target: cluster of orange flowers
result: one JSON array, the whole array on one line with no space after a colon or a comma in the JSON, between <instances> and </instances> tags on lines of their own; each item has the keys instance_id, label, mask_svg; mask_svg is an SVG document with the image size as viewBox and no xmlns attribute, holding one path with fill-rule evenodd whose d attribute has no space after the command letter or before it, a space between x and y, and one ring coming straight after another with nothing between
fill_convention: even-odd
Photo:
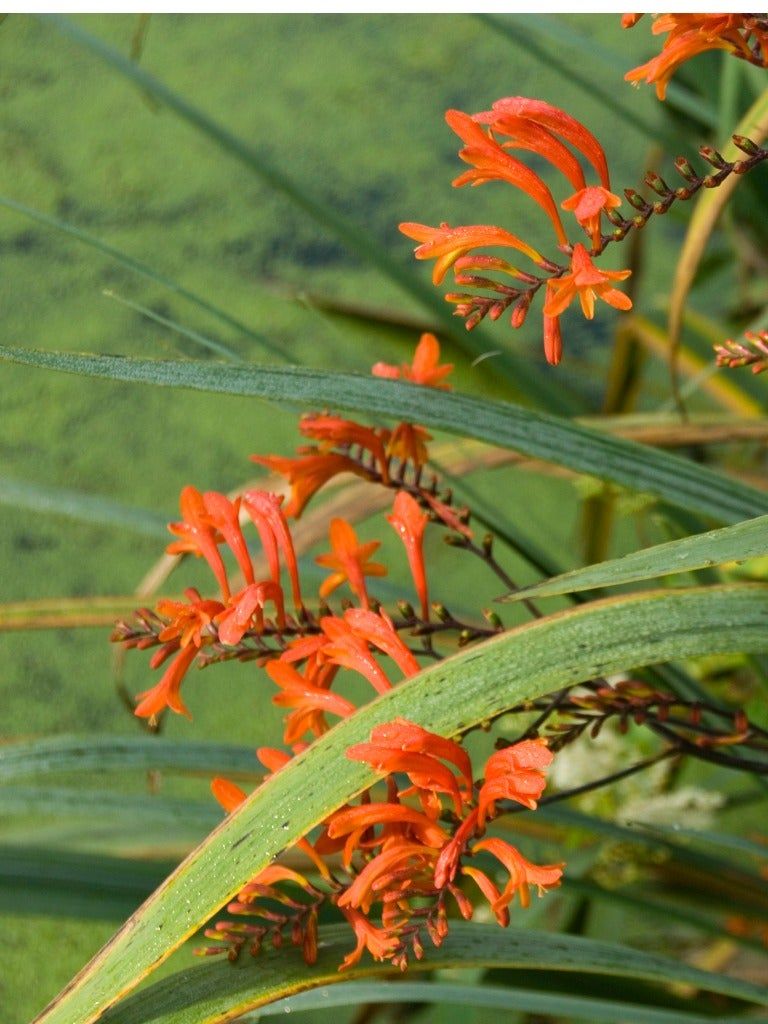
<instances>
[{"instance_id":1,"label":"cluster of orange flowers","mask_svg":"<svg viewBox=\"0 0 768 1024\"><path fill-rule=\"evenodd\" d=\"M535 866L504 838L483 836L487 823L496 816L498 801L511 800L534 810L545 784L544 771L553 758L543 739L525 740L491 754L485 765L483 782L474 783L470 757L459 744L402 719L374 729L369 742L350 747L346 756L387 774L386 800L376 800L368 789L357 805L343 807L327 818L313 844L305 838L298 844L321 876L317 885L296 870L272 864L249 883L228 908L231 914L259 919L259 925L222 921L205 934L224 943L201 951L209 955L227 951L235 958L246 944L255 955L266 937L280 944L284 930L289 930L293 944L301 946L308 964L317 957L317 911L324 901L337 907L353 929L357 944L339 967L343 970L357 963L366 949L376 960L387 960L404 969L411 953L419 960L423 955L423 929L438 947L448 932L448 902L451 897L464 919L472 918L474 904L461 884L464 878L475 885L502 927L509 923L509 906L517 894L523 907L528 905L531 885L541 893L560 883L562 864ZM234 810L247 796L229 781L217 779L213 790L226 810ZM508 874L506 885L500 890L487 870L465 861L485 853L496 860ZM277 771L289 757L277 750L261 749L258 755L266 766ZM291 883L295 896L288 896L278 884ZM381 925L371 921L371 912L379 906ZM400 789L395 778L405 776L410 784Z\"/></svg>"},{"instance_id":2,"label":"cluster of orange flowers","mask_svg":"<svg viewBox=\"0 0 768 1024\"><path fill-rule=\"evenodd\" d=\"M768 18L764 15L738 13L661 14L654 17L652 32L656 35L667 34L660 54L624 75L626 80L638 85L642 81L655 85L658 98L664 100L670 79L684 62L706 51L718 49L761 67L768 67ZM625 28L633 27L642 16L641 14L626 14L621 21Z\"/></svg>"},{"instance_id":3,"label":"cluster of orange flowers","mask_svg":"<svg viewBox=\"0 0 768 1024\"><path fill-rule=\"evenodd\" d=\"M541 207L551 222L559 248L570 255L569 268L551 262L529 244L500 227L481 225L451 227L446 222L435 228L409 221L400 225L401 232L421 243L415 250L416 259L436 259L432 281L438 285L452 266L457 283L494 290L493 298L457 292L446 296L471 330L486 316L495 321L512 305L511 323L516 329L523 325L537 290L546 285L543 319L544 350L548 363L557 364L563 351L559 317L577 296L585 316L592 319L596 297L621 310L631 309L631 300L612 285L614 281L626 279L631 272L599 270L583 243L570 244L554 197L542 178L508 150L517 149L531 151L558 169L574 191L560 206L573 215L586 234L594 253L602 251L601 215L616 208L622 201L610 191L610 179L604 150L596 138L580 122L561 109L538 99L510 97L496 101L491 110L471 115L455 110L447 111L446 121L465 144L458 156L472 168L453 180L456 187L503 181L523 191ZM474 252L481 247L513 247L546 273L544 277L522 270L503 259ZM522 283L523 287L473 275L472 271L497 272ZM600 183L588 185L581 163L573 149L592 167Z\"/></svg>"},{"instance_id":4,"label":"cluster of orange flowers","mask_svg":"<svg viewBox=\"0 0 768 1024\"><path fill-rule=\"evenodd\" d=\"M254 460L287 476L292 494L284 509L282 496L254 488L235 498L186 486L181 495L181 521L169 525L175 537L167 551L204 558L218 584L218 598L204 598L190 587L184 601L160 600L155 611L140 610L137 624L119 623L113 638L130 647L157 648L150 662L155 669L168 662L159 682L140 696L134 713L154 720L168 709L187 715L180 688L190 666L235 657L258 660L277 689L272 702L286 709L283 740L291 752L262 747L257 756L274 773L331 727L328 719L352 716L357 706L332 689L340 669L352 670L381 695L392 687L390 663L404 679L419 673L419 662L400 632L438 627L430 604L423 546L426 527L433 520L468 542L472 535L464 515L420 482L430 436L419 425L403 423L390 432L326 414L303 417L299 429L316 443L293 459L260 455ZM530 884L543 891L560 880L561 866L536 867L504 839L482 837L499 801L513 800L533 809L544 786L544 771L553 757L542 740L528 740L491 755L484 768L484 781L475 784L469 757L460 745L401 719L373 731L370 743L350 748L348 755L387 775L385 800L366 790L358 804L333 813L314 840L304 837L297 845L319 877L318 885L294 868L275 863L252 880L229 907L231 913L259 918L257 924L222 922L206 933L224 942L203 952L238 952L246 942L255 953L266 935L279 944L286 929L311 963L316 951L317 911L321 903L334 904L353 928L358 943L342 966L357 962L366 947L375 957L405 966L409 953L422 956L422 928L439 944L447 929L447 899L452 896L462 916L471 917L472 905L462 886L464 879L475 883L502 925L508 922L508 907L516 893L525 905ZM329 574L319 587L319 612L305 605L289 518L299 516L319 487L341 472L350 472L396 491L388 521L402 542L419 604L396 623L369 593L367 579L385 576L387 567L373 560L379 542L360 542L350 522L334 517L329 527L331 551L315 559ZM411 365L375 364L373 374L445 389L451 366L441 364L438 340L426 333L420 341ZM215 779L211 788L226 811L234 810L247 795L229 780ZM269 576L260 580L242 527L249 522L257 529ZM509 874L502 890L485 871L464 861L482 853L495 858ZM336 615L325 602L342 586L351 596ZM370 919L375 907L380 908L381 925Z\"/></svg>"}]
</instances>

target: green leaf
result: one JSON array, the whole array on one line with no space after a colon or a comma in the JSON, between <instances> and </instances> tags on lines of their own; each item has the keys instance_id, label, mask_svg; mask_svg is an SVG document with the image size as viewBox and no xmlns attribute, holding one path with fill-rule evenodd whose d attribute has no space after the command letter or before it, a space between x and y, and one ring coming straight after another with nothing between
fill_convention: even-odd
<instances>
[{"instance_id":1,"label":"green leaf","mask_svg":"<svg viewBox=\"0 0 768 1024\"><path fill-rule=\"evenodd\" d=\"M504 596L502 601L515 601L527 598L566 594L574 592L621 585L748 559L768 554L768 515L731 526L657 545L614 559L562 574L547 581L524 588Z\"/></svg>"},{"instance_id":2,"label":"green leaf","mask_svg":"<svg viewBox=\"0 0 768 1024\"><path fill-rule=\"evenodd\" d=\"M249 144L105 42L65 18L49 14L42 19L64 35L91 52L191 125L224 151L242 163L266 185L281 194L342 242L349 250L374 267L437 316L444 334L448 335L461 350L477 357L495 346L483 329L468 332L459 326L441 296L429 285L425 284L409 263L393 259L384 247L373 239L370 233L324 202L305 185L294 180L279 166L271 162L263 151ZM516 392L551 408L569 411L574 407L572 400L527 360L506 349L503 358L494 363L494 373L511 384Z\"/></svg>"},{"instance_id":3,"label":"green leaf","mask_svg":"<svg viewBox=\"0 0 768 1024\"><path fill-rule=\"evenodd\" d=\"M683 1024L745 1024L744 1016L727 1018L693 1014L610 1000L588 998L567 992L557 994L519 988L504 988L485 984L467 985L445 982L384 981L380 982L349 982L339 985L323 986L282 999L243 1018L239 1024L255 1024L259 1019L294 1012L304 1012L351 1005L413 1003L444 1004L504 1010L608 1024ZM748 1017L749 1024L768 1024L768 1018Z\"/></svg>"},{"instance_id":4,"label":"green leaf","mask_svg":"<svg viewBox=\"0 0 768 1024\"><path fill-rule=\"evenodd\" d=\"M588 679L632 667L700 654L766 650L768 643L768 585L738 584L676 592L657 592L605 600L534 621L441 662L397 686L333 728L264 783L196 849L38 1019L39 1024L88 1024L156 967L250 879L290 845L378 778L377 773L344 755L349 746L368 739L373 727L402 716L440 735L451 736L500 715L518 703Z\"/></svg>"},{"instance_id":5,"label":"green leaf","mask_svg":"<svg viewBox=\"0 0 768 1024\"><path fill-rule=\"evenodd\" d=\"M182 971L160 981L104 1014L101 1024L216 1024L302 989L364 977L391 974L392 966L365 963L339 974L337 966L353 945L351 930L345 926L321 928L318 963L309 968L295 949L266 950L256 959L245 956L235 965L219 962ZM657 982L680 982L759 1003L766 1001L764 987L692 968L685 964L629 948L567 935L556 935L524 929L501 930L496 926L452 922L449 934L439 949L429 949L423 961L412 963L412 969L491 967L542 969L641 979ZM633 1013L629 1018L635 1022L642 1019Z\"/></svg>"},{"instance_id":6,"label":"green leaf","mask_svg":"<svg viewBox=\"0 0 768 1024\"><path fill-rule=\"evenodd\" d=\"M768 494L679 457L606 434L565 419L512 404L370 376L293 367L231 366L193 360L171 361L0 347L0 359L87 376L234 395L266 398L272 401L358 410L371 414L398 418L481 440L665 499L672 504L730 523L768 513Z\"/></svg>"},{"instance_id":7,"label":"green leaf","mask_svg":"<svg viewBox=\"0 0 768 1024\"><path fill-rule=\"evenodd\" d=\"M132 912L175 866L173 862L146 861L56 849L54 854L50 847L14 846L0 847L0 911L25 915L33 914L119 921Z\"/></svg>"},{"instance_id":8,"label":"green leaf","mask_svg":"<svg viewBox=\"0 0 768 1024\"><path fill-rule=\"evenodd\" d=\"M131 737L117 736L57 736L26 742L0 745L0 783L58 773L143 772L157 770L207 777L218 774L259 782L264 776L251 747L201 742L179 742L152 736Z\"/></svg>"},{"instance_id":9,"label":"green leaf","mask_svg":"<svg viewBox=\"0 0 768 1024\"><path fill-rule=\"evenodd\" d=\"M91 524L124 529L155 538L167 539L167 520L159 514L148 510L123 505L100 496L87 494L78 491L60 488L2 477L0 481L0 504L27 509L40 513L61 515Z\"/></svg>"},{"instance_id":10,"label":"green leaf","mask_svg":"<svg viewBox=\"0 0 768 1024\"><path fill-rule=\"evenodd\" d=\"M6 818L11 815L52 815L70 818L104 820L108 818L130 819L139 822L158 822L169 826L182 825L210 831L221 819L222 813L213 800L209 802L181 800L149 795L138 795L92 789L54 788L9 786L0 788L0 816Z\"/></svg>"}]
</instances>

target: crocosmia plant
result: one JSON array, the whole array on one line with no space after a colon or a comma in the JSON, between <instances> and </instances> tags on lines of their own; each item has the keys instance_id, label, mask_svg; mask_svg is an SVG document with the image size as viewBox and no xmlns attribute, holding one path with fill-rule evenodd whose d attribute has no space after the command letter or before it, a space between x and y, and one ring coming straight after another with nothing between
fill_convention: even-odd
<instances>
[{"instance_id":1,"label":"crocosmia plant","mask_svg":"<svg viewBox=\"0 0 768 1024\"><path fill-rule=\"evenodd\" d=\"M110 436L108 408L128 407L109 462L98 431L80 431L62 466L101 467L87 489L13 479L0 485L9 507L63 512L97 530L148 533L155 561L136 590L123 582L144 552L125 545L93 555L125 596L87 594L70 551L68 593L45 598L44 578L17 567L43 544L17 519L7 579L24 591L0 607L0 628L23 632L7 663L32 694L41 630L60 629L53 666L88 626L112 626L114 686L96 672L100 697L68 680L57 699L88 709L98 727L11 725L0 749L0 800L8 813L0 850L12 970L0 986L8 1024L217 1024L291 1012L310 1022L395 1020L427 1011L440 1024L464 1005L472 1020L645 1022L760 1021L768 1001L768 434L762 373L768 366L768 14L422 17L343 16L137 17L121 50L105 40L132 23L113 16L98 24L52 17L2 27L41 62L53 42L96 63L118 96L131 81L168 175L164 133L189 128L263 190L258 214L237 185L218 251L226 263L247 252L260 268L258 317L241 312L226 271L205 257L217 284L203 294L93 232L62 195L55 214L0 195L3 213L28 218L164 292L163 303L107 292L137 322L183 344L181 353L0 346L5 373L39 421L41 401L29 399L45 371L65 371L101 391L99 428ZM173 61L206 49L205 71L242 105L219 120L206 98L176 91ZM149 248L208 246L210 183L200 171L200 197L186 204L184 234L154 224ZM409 101L342 114L346 86L377 104L382 89L363 42L374 28L389 87L408 92ZM143 511L110 468L141 495L178 493L178 515L163 503L167 546L158 545L159 509ZM293 57L264 73L266 99L243 78L293 36ZM368 219L325 187L342 174L342 134L349 196L370 198ZM216 323L216 331L178 318L169 296ZM443 74L460 47L473 86ZM404 144L360 151L382 125ZM326 109L309 103L304 74L329 90ZM444 174L452 132L464 170ZM29 957L42 980L31 994L25 979ZM413 75L413 40L430 38ZM52 950L62 950L62 970L44 972ZM299 134L313 169L295 160ZM19 236L4 252L36 250ZM395 194L379 192L378 162ZM15 417L3 440L14 453Z\"/></svg>"}]
</instances>

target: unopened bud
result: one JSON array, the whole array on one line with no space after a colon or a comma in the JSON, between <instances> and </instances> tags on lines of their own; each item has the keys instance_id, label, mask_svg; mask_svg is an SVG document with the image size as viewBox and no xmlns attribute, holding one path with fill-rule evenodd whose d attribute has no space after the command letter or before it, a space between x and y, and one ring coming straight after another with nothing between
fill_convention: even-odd
<instances>
[{"instance_id":1,"label":"unopened bud","mask_svg":"<svg viewBox=\"0 0 768 1024\"><path fill-rule=\"evenodd\" d=\"M416 618L413 606L408 602L404 600L397 601L397 606L400 613L406 621L412 621Z\"/></svg>"},{"instance_id":2,"label":"unopened bud","mask_svg":"<svg viewBox=\"0 0 768 1024\"><path fill-rule=\"evenodd\" d=\"M675 159L675 167L680 175L690 182L698 180L698 176L689 161L684 157L680 156Z\"/></svg>"},{"instance_id":3,"label":"unopened bud","mask_svg":"<svg viewBox=\"0 0 768 1024\"><path fill-rule=\"evenodd\" d=\"M669 195L671 191L669 187L659 175L652 171L650 171L645 174L644 180L651 189L659 195L664 196Z\"/></svg>"},{"instance_id":4,"label":"unopened bud","mask_svg":"<svg viewBox=\"0 0 768 1024\"><path fill-rule=\"evenodd\" d=\"M728 163L722 155L712 147L704 145L699 148L699 152L704 159L713 166L719 169L723 169L729 166Z\"/></svg>"},{"instance_id":5,"label":"unopened bud","mask_svg":"<svg viewBox=\"0 0 768 1024\"><path fill-rule=\"evenodd\" d=\"M761 152L760 146L746 136L735 134L732 137L734 144L743 152L750 156L758 156Z\"/></svg>"},{"instance_id":6,"label":"unopened bud","mask_svg":"<svg viewBox=\"0 0 768 1024\"><path fill-rule=\"evenodd\" d=\"M624 193L630 205L634 208L642 212L648 209L648 205L641 195L635 190L630 188L626 188Z\"/></svg>"},{"instance_id":7,"label":"unopened bud","mask_svg":"<svg viewBox=\"0 0 768 1024\"><path fill-rule=\"evenodd\" d=\"M483 609L482 613L487 622L495 629L500 630L504 628L503 623L496 611L492 609Z\"/></svg>"},{"instance_id":8,"label":"unopened bud","mask_svg":"<svg viewBox=\"0 0 768 1024\"><path fill-rule=\"evenodd\" d=\"M439 621L443 622L447 622L451 621L451 616L446 607L441 603L437 602L432 604L431 607Z\"/></svg>"},{"instance_id":9,"label":"unopened bud","mask_svg":"<svg viewBox=\"0 0 768 1024\"><path fill-rule=\"evenodd\" d=\"M488 532L484 536L482 540L482 549L485 556L490 558L493 549L494 537L492 533Z\"/></svg>"}]
</instances>

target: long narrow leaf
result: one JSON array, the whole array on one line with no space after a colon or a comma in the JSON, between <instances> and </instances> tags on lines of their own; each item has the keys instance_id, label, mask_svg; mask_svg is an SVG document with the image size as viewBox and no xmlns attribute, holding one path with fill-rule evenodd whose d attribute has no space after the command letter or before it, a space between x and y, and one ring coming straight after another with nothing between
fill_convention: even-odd
<instances>
[{"instance_id":1,"label":"long narrow leaf","mask_svg":"<svg viewBox=\"0 0 768 1024\"><path fill-rule=\"evenodd\" d=\"M0 504L26 509L39 513L62 515L87 523L124 529L155 538L167 539L167 520L157 513L147 510L124 505L103 497L63 488L56 488L32 482L0 477Z\"/></svg>"},{"instance_id":2,"label":"long narrow leaf","mask_svg":"<svg viewBox=\"0 0 768 1024\"><path fill-rule=\"evenodd\" d=\"M256 961L246 956L235 966L225 963L206 965L173 974L116 1007L102 1018L103 1024L219 1024L242 1013L298 991L323 984L391 973L390 965L360 965L340 975L337 966L351 945L349 929L336 926L321 930L318 963L312 967L305 965L298 952L286 949L265 951ZM688 965L621 946L570 936L516 929L504 931L494 926L455 922L441 948L429 951L423 962L413 964L415 969L482 966L567 971L661 982L681 982L763 1004L766 992L761 986L692 968Z\"/></svg>"},{"instance_id":3,"label":"long narrow leaf","mask_svg":"<svg viewBox=\"0 0 768 1024\"><path fill-rule=\"evenodd\" d=\"M142 772L156 770L208 777L219 774L257 781L263 777L253 749L249 747L192 741L184 742L168 740L153 736L126 737L122 736L60 736L0 746L0 784L24 778L37 777L58 773Z\"/></svg>"},{"instance_id":4,"label":"long narrow leaf","mask_svg":"<svg viewBox=\"0 0 768 1024\"><path fill-rule=\"evenodd\" d=\"M383 982L350 982L342 985L324 986L280 1000L243 1018L240 1024L255 1024L259 1019L294 1012L304 1012L337 1007L407 1003L443 1004L523 1012L607 1024L683 1024L745 1024L744 1017L713 1017L604 999L589 998L568 992L554 993L518 988L504 988L485 984L465 985L448 982L387 981ZM768 1024L768 1017L750 1017L749 1024Z\"/></svg>"},{"instance_id":5,"label":"long narrow leaf","mask_svg":"<svg viewBox=\"0 0 768 1024\"><path fill-rule=\"evenodd\" d=\"M271 401L341 408L400 418L488 442L662 498L674 504L730 524L768 512L768 495L677 456L657 451L545 413L529 410L515 404L424 388L401 381L293 367L228 366L196 361L138 360L133 358L0 347L0 359L81 375L235 395L267 398Z\"/></svg>"},{"instance_id":6,"label":"long narrow leaf","mask_svg":"<svg viewBox=\"0 0 768 1024\"><path fill-rule=\"evenodd\" d=\"M669 593L664 591L601 601L529 623L423 671L344 720L266 781L196 849L38 1019L39 1024L88 1024L146 976L273 858L376 779L377 773L344 755L352 744L367 740L373 727L402 716L446 737L495 717L522 701L604 674L679 657L730 651L764 651L768 646L768 585L742 584Z\"/></svg>"},{"instance_id":7,"label":"long narrow leaf","mask_svg":"<svg viewBox=\"0 0 768 1024\"><path fill-rule=\"evenodd\" d=\"M625 584L756 557L768 554L768 516L763 516L739 524L661 544L617 558L559 575L549 580L506 595L502 600L515 601L525 598L557 595Z\"/></svg>"}]
</instances>

